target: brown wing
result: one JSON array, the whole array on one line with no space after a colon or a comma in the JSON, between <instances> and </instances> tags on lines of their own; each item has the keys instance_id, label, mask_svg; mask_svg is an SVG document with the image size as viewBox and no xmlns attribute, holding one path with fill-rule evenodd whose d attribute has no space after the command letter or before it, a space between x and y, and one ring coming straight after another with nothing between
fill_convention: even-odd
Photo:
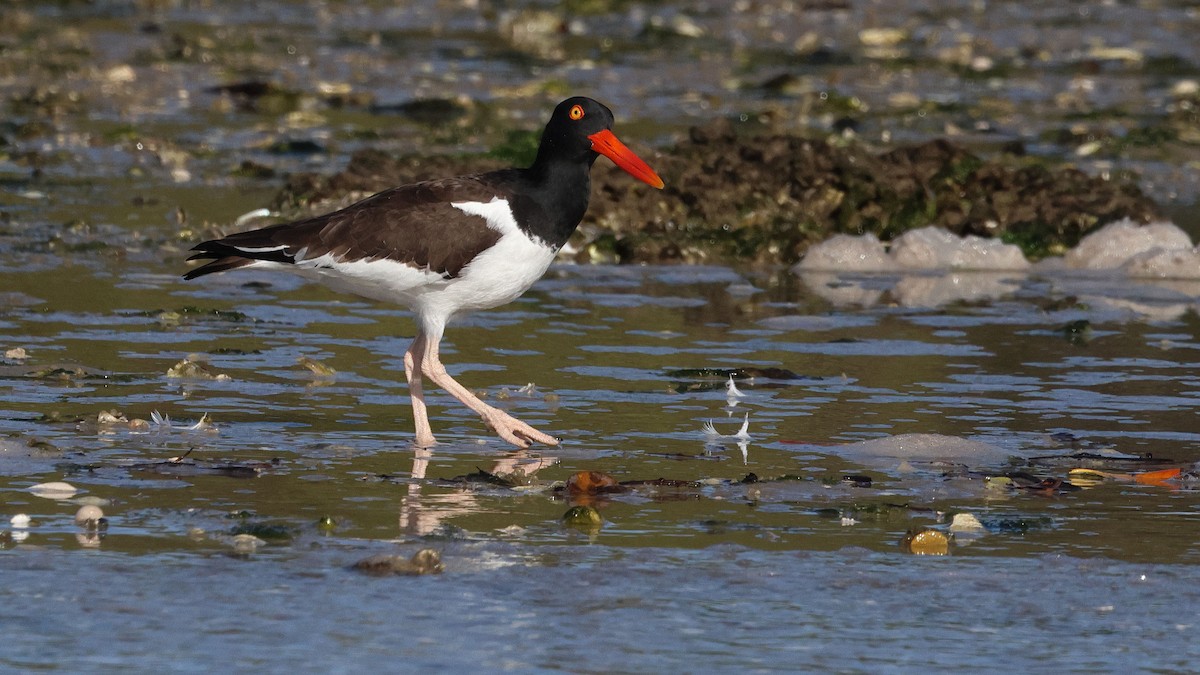
<instances>
[{"instance_id":1,"label":"brown wing","mask_svg":"<svg viewBox=\"0 0 1200 675\"><path fill-rule=\"evenodd\" d=\"M478 254L498 241L500 233L488 227L484 218L468 214L452 206L452 202L489 202L498 192L485 175L416 183L387 190L338 211L297 222L275 225L204 242L193 248L197 252L188 260L211 259L208 263L185 274L186 279L244 266L260 259L289 264L328 255L337 261L351 261L387 259L436 272L448 278L455 277Z\"/></svg>"}]
</instances>

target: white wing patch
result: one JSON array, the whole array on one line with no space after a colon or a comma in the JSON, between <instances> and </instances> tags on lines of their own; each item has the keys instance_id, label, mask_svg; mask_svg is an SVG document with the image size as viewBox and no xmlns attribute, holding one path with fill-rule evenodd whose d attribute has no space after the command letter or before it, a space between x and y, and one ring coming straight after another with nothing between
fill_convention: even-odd
<instances>
[{"instance_id":1,"label":"white wing patch","mask_svg":"<svg viewBox=\"0 0 1200 675\"><path fill-rule=\"evenodd\" d=\"M551 246L541 238L531 234L521 229L516 221L509 202L505 199L495 196L488 202L451 202L451 206L460 210L465 213L482 217L489 228L501 234L503 239L512 236L516 236L540 246L546 247L557 253L557 248Z\"/></svg>"},{"instance_id":2,"label":"white wing patch","mask_svg":"<svg viewBox=\"0 0 1200 675\"><path fill-rule=\"evenodd\" d=\"M286 249L288 245L279 245L275 246L261 247L239 246L234 246L235 249L247 253L263 253L279 251Z\"/></svg>"},{"instance_id":3,"label":"white wing patch","mask_svg":"<svg viewBox=\"0 0 1200 675\"><path fill-rule=\"evenodd\" d=\"M515 219L508 201L499 197L493 197L490 202L452 202L451 206L458 209L467 214L479 216L484 218L488 227L504 235L520 233L520 229Z\"/></svg>"}]
</instances>

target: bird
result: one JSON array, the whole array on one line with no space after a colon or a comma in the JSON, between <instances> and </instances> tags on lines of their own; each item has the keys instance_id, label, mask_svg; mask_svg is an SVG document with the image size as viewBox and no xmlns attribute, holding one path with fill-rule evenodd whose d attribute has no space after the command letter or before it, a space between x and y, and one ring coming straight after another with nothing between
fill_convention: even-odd
<instances>
[{"instance_id":1,"label":"bird","mask_svg":"<svg viewBox=\"0 0 1200 675\"><path fill-rule=\"evenodd\" d=\"M576 95L561 102L554 109L542 133L535 158L529 166L413 183L387 189L342 209L322 215L233 234L197 244L188 260L208 261L182 275L187 280L240 268L282 269L322 283L337 291L407 307L413 312L417 331L403 358L414 422L414 445L425 449L437 443L429 421L422 383L426 377L477 414L502 440L523 449L535 442L555 446L561 441L486 403L449 375L439 356L439 346L448 322L469 312L497 307L515 300L541 278L584 217L590 201L590 169L601 154L635 178L659 190L665 186L658 174L613 133L614 115L607 106L591 98Z\"/></svg>"}]
</instances>

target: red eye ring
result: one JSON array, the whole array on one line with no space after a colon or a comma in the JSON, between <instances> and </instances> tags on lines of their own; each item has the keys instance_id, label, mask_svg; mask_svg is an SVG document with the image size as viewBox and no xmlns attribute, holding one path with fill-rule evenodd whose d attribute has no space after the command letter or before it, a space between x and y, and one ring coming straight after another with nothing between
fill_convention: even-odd
<instances>
[{"instance_id":1,"label":"red eye ring","mask_svg":"<svg viewBox=\"0 0 1200 675\"><path fill-rule=\"evenodd\" d=\"M577 104L570 109L569 114L569 118L576 121L581 119L586 115L581 105Z\"/></svg>"}]
</instances>

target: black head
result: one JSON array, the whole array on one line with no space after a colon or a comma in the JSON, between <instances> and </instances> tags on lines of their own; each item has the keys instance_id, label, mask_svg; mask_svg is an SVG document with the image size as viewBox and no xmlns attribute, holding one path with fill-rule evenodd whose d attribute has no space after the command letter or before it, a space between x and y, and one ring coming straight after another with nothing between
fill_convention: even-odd
<instances>
[{"instance_id":1,"label":"black head","mask_svg":"<svg viewBox=\"0 0 1200 675\"><path fill-rule=\"evenodd\" d=\"M572 97L558 104L544 130L535 165L547 166L559 162L577 163L589 167L601 153L610 159L617 165L638 179L660 189L663 185L662 181L649 166L621 143L611 131L614 120L612 112L604 105L588 97Z\"/></svg>"},{"instance_id":2,"label":"black head","mask_svg":"<svg viewBox=\"0 0 1200 675\"><path fill-rule=\"evenodd\" d=\"M590 164L598 155L593 151L590 135L603 130L611 130L614 120L613 114L607 107L595 100L585 97L573 97L563 101L556 106L544 130L538 155L548 152L568 161L586 161Z\"/></svg>"}]
</instances>

